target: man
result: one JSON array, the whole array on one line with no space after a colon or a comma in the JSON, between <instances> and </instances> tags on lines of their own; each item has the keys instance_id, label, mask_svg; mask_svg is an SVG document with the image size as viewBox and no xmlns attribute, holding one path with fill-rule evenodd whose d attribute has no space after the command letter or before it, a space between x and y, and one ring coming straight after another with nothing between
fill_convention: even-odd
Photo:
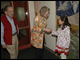
<instances>
[{"instance_id":1,"label":"man","mask_svg":"<svg viewBox=\"0 0 80 60\"><path fill-rule=\"evenodd\" d=\"M2 47L7 49L7 50L10 54L10 58L13 59L17 59L18 55L18 34L19 34L17 22L16 18L14 16L14 11L13 7L8 5L9 6L5 6L4 11L5 15L4 13L4 16L1 17L1 43Z\"/></svg>"}]
</instances>

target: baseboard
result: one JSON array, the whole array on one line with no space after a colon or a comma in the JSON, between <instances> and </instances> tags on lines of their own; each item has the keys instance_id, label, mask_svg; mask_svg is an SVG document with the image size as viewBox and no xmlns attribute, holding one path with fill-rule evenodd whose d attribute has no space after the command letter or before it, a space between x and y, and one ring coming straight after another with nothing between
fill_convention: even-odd
<instances>
[{"instance_id":1,"label":"baseboard","mask_svg":"<svg viewBox=\"0 0 80 60\"><path fill-rule=\"evenodd\" d=\"M54 51L49 48L45 46L43 47L52 53L55 54L55 51Z\"/></svg>"}]
</instances>

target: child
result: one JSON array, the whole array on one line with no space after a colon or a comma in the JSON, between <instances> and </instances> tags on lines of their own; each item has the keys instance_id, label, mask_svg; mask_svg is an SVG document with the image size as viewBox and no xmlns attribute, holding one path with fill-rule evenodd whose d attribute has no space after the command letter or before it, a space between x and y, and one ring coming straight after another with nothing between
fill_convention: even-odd
<instances>
[{"instance_id":1,"label":"child","mask_svg":"<svg viewBox=\"0 0 80 60\"><path fill-rule=\"evenodd\" d=\"M56 51L59 55L60 53L61 59L67 59L66 56L66 54L67 56L69 52L70 38L70 25L68 21L68 18L65 16L61 16L59 19L59 26L58 31L54 32L56 31L52 31L52 35L54 35L58 36L57 44L55 49L55 53Z\"/></svg>"}]
</instances>

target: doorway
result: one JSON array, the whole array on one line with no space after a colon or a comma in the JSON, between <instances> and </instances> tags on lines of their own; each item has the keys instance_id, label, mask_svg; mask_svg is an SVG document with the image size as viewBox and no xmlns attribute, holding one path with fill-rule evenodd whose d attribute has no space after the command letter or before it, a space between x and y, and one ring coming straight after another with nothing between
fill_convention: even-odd
<instances>
[{"instance_id":1,"label":"doorway","mask_svg":"<svg viewBox=\"0 0 80 60\"><path fill-rule=\"evenodd\" d=\"M11 3L13 3L11 4L14 7L15 16L17 20L18 26L19 28L23 28L21 30L19 30L19 50L22 50L22 49L28 48L28 47L31 47L31 45L30 45L31 34L30 34L31 32L30 32L29 8L28 8L28 1L11 1ZM13 4L13 5L12 4Z\"/></svg>"}]
</instances>

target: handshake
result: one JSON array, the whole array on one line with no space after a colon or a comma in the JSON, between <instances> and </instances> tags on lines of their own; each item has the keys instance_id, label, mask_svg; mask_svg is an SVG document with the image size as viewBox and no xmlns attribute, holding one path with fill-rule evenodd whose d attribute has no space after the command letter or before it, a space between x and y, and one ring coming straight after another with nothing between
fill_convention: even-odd
<instances>
[{"instance_id":1,"label":"handshake","mask_svg":"<svg viewBox=\"0 0 80 60\"><path fill-rule=\"evenodd\" d=\"M42 30L48 33L51 33L52 31L53 30L49 28L45 28Z\"/></svg>"},{"instance_id":2,"label":"handshake","mask_svg":"<svg viewBox=\"0 0 80 60\"><path fill-rule=\"evenodd\" d=\"M53 32L51 31L53 30L49 28L46 28L42 29L40 33L44 32L42 31L49 33ZM34 31L34 29L32 29L31 32L37 32L39 31Z\"/></svg>"}]
</instances>

